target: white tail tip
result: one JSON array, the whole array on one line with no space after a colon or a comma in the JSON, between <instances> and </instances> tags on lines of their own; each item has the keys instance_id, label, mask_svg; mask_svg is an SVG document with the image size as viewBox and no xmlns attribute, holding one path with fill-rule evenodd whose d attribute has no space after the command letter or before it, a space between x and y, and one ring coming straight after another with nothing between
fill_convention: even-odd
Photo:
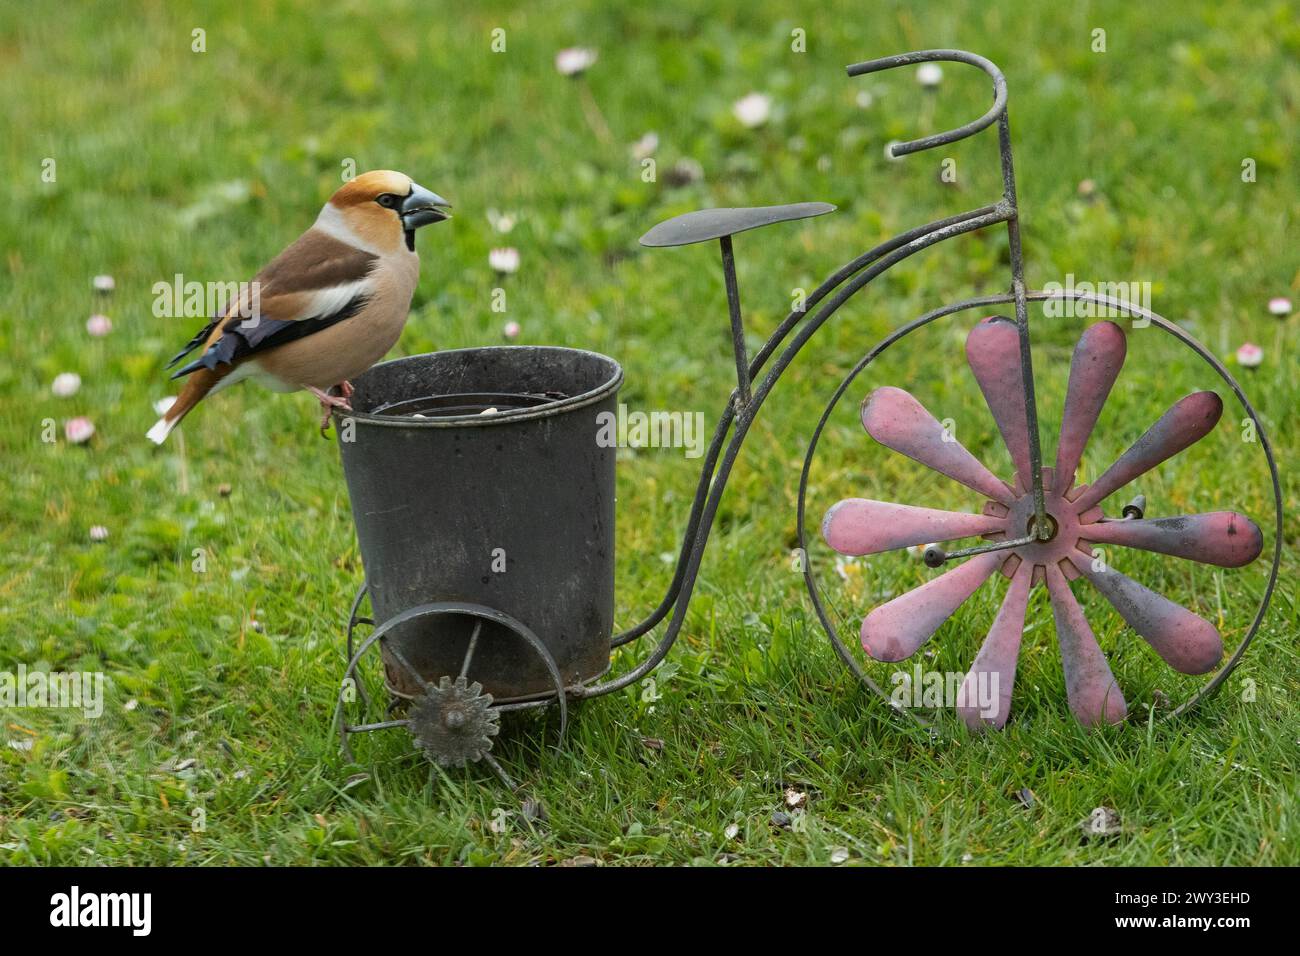
<instances>
[{"instance_id":1,"label":"white tail tip","mask_svg":"<svg viewBox=\"0 0 1300 956\"><path fill-rule=\"evenodd\" d=\"M171 430L175 427L176 421L168 421L165 417L159 419L149 430L146 434L147 438L157 445L162 445Z\"/></svg>"}]
</instances>

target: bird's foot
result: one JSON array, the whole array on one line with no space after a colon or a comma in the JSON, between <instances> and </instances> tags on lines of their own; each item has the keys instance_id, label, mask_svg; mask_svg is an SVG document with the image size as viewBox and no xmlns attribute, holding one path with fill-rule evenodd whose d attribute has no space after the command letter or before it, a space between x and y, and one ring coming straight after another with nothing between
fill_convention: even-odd
<instances>
[{"instance_id":1,"label":"bird's foot","mask_svg":"<svg viewBox=\"0 0 1300 956\"><path fill-rule=\"evenodd\" d=\"M334 387L338 388L345 400L350 400L355 390L350 381L344 380Z\"/></svg>"},{"instance_id":2,"label":"bird's foot","mask_svg":"<svg viewBox=\"0 0 1300 956\"><path fill-rule=\"evenodd\" d=\"M348 401L352 390L349 383L343 383L347 386L345 396L335 396L313 386L304 386L307 390L317 398L323 410L323 414L320 427L321 437L327 438L327 432L331 419L332 412L335 408L350 412L352 409Z\"/></svg>"}]
</instances>

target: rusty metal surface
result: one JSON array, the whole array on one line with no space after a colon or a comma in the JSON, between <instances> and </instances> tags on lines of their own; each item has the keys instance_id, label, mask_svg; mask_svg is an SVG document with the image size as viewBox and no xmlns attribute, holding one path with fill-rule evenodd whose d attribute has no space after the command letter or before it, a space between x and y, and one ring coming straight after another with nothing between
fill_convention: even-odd
<instances>
[{"instance_id":1,"label":"rusty metal surface","mask_svg":"<svg viewBox=\"0 0 1300 956\"><path fill-rule=\"evenodd\" d=\"M1084 490L1078 502L1081 508L1098 504L1108 496L1201 439L1218 423L1223 409L1222 399L1212 391L1200 391L1187 396L1177 402L1095 481Z\"/></svg>"},{"instance_id":2,"label":"rusty metal surface","mask_svg":"<svg viewBox=\"0 0 1300 956\"><path fill-rule=\"evenodd\" d=\"M1079 339L1072 357L1055 467L1055 489L1063 494L1073 483L1086 446L1108 396L1122 368L1127 353L1127 339L1121 328L1115 322L1103 321L1088 327Z\"/></svg>"},{"instance_id":3,"label":"rusty metal surface","mask_svg":"<svg viewBox=\"0 0 1300 956\"><path fill-rule=\"evenodd\" d=\"M905 390L890 386L884 386L875 390L864 402L860 419L868 434L879 443L963 484L990 498L1009 504L1014 498L1006 484L995 476L943 427L921 403Z\"/></svg>"},{"instance_id":4,"label":"rusty metal surface","mask_svg":"<svg viewBox=\"0 0 1300 956\"><path fill-rule=\"evenodd\" d=\"M1063 574L1055 564L1046 568L1046 580L1056 628L1069 705L1078 720L1086 726L1123 721L1127 713L1126 702L1091 629Z\"/></svg>"},{"instance_id":5,"label":"rusty metal surface","mask_svg":"<svg viewBox=\"0 0 1300 956\"><path fill-rule=\"evenodd\" d=\"M1184 674L1202 674L1213 670L1222 658L1223 646L1221 637L1213 624L1184 607L1136 582L1109 565L1095 561L1079 552L1070 557L1076 567L1114 607L1128 625L1152 647L1169 666Z\"/></svg>"},{"instance_id":6,"label":"rusty metal surface","mask_svg":"<svg viewBox=\"0 0 1300 956\"><path fill-rule=\"evenodd\" d=\"M996 516L955 512L858 498L842 500L829 510L823 522L823 537L832 548L841 554L859 556L984 534L1002 529L1005 520Z\"/></svg>"},{"instance_id":7,"label":"rusty metal surface","mask_svg":"<svg viewBox=\"0 0 1300 956\"><path fill-rule=\"evenodd\" d=\"M1262 553L1263 535L1259 527L1247 517L1232 511L1215 512L1145 519L1102 522L1089 526L1087 539L1096 543L1107 543L1164 554L1227 568L1241 567L1254 561Z\"/></svg>"},{"instance_id":8,"label":"rusty metal surface","mask_svg":"<svg viewBox=\"0 0 1300 956\"><path fill-rule=\"evenodd\" d=\"M989 727L1001 729L1008 719L1031 586L1031 570L1024 563L1013 576L996 618L963 682L961 698L956 709L970 730L980 730ZM979 699L977 691L982 674L987 686L998 689L994 715L986 715L973 703Z\"/></svg>"},{"instance_id":9,"label":"rusty metal surface","mask_svg":"<svg viewBox=\"0 0 1300 956\"><path fill-rule=\"evenodd\" d=\"M494 737L499 733L499 713L492 708L493 696L482 693L482 686L477 682L469 683L463 675L454 679L444 674L437 684L427 683L423 692L415 696L410 706L409 729L416 744L430 760L444 767L461 766L480 760L491 751Z\"/></svg>"},{"instance_id":10,"label":"rusty metal surface","mask_svg":"<svg viewBox=\"0 0 1300 956\"><path fill-rule=\"evenodd\" d=\"M991 316L978 323L968 335L965 347L968 362L1010 454L1018 482L1026 488L1032 484L1031 470L1030 440L1026 414L1024 382L1020 375L1010 373L1020 362L1020 342L1017 328L1013 320L1000 316Z\"/></svg>"},{"instance_id":11,"label":"rusty metal surface","mask_svg":"<svg viewBox=\"0 0 1300 956\"><path fill-rule=\"evenodd\" d=\"M861 630L862 646L869 656L880 661L897 662L913 655L939 628L1002 564L1003 556L995 553L977 556L916 588L874 609L864 619Z\"/></svg>"}]
</instances>

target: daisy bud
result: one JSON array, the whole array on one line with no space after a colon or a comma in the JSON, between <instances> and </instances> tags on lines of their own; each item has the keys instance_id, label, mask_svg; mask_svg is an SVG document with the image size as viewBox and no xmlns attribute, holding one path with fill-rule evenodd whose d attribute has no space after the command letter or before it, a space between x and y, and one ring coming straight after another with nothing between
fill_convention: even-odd
<instances>
[{"instance_id":1,"label":"daisy bud","mask_svg":"<svg viewBox=\"0 0 1300 956\"><path fill-rule=\"evenodd\" d=\"M1264 354L1262 348L1252 343L1248 342L1242 345L1236 352L1236 360L1239 365L1246 368L1255 368L1262 364Z\"/></svg>"},{"instance_id":2,"label":"daisy bud","mask_svg":"<svg viewBox=\"0 0 1300 956\"><path fill-rule=\"evenodd\" d=\"M66 439L73 444L82 444L88 441L95 434L95 427L88 417L79 416L65 421L64 430Z\"/></svg>"},{"instance_id":3,"label":"daisy bud","mask_svg":"<svg viewBox=\"0 0 1300 956\"><path fill-rule=\"evenodd\" d=\"M501 212L495 209L489 209L486 214L490 224L495 231L505 234L511 232L515 226L518 217L513 213Z\"/></svg>"},{"instance_id":4,"label":"daisy bud","mask_svg":"<svg viewBox=\"0 0 1300 956\"><path fill-rule=\"evenodd\" d=\"M651 131L646 133L635 142L630 147L633 158L637 160L643 160L653 155L657 150L659 143L659 137L655 132Z\"/></svg>"}]
</instances>

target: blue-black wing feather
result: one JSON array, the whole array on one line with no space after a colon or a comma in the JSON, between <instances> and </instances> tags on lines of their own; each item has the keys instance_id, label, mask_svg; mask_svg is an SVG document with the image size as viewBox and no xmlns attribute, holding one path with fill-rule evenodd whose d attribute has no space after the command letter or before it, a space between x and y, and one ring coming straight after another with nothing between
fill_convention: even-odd
<instances>
[{"instance_id":1,"label":"blue-black wing feather","mask_svg":"<svg viewBox=\"0 0 1300 956\"><path fill-rule=\"evenodd\" d=\"M369 293L362 292L354 296L335 311L325 315L299 320L281 320L262 318L253 320L235 317L226 323L222 336L197 358L172 374L173 379L189 374L201 368L216 369L218 364L232 365L252 354L276 347L320 331L357 314L369 300ZM194 348L196 343L192 342L172 363ZM203 334L209 334L215 325L215 320Z\"/></svg>"}]
</instances>

